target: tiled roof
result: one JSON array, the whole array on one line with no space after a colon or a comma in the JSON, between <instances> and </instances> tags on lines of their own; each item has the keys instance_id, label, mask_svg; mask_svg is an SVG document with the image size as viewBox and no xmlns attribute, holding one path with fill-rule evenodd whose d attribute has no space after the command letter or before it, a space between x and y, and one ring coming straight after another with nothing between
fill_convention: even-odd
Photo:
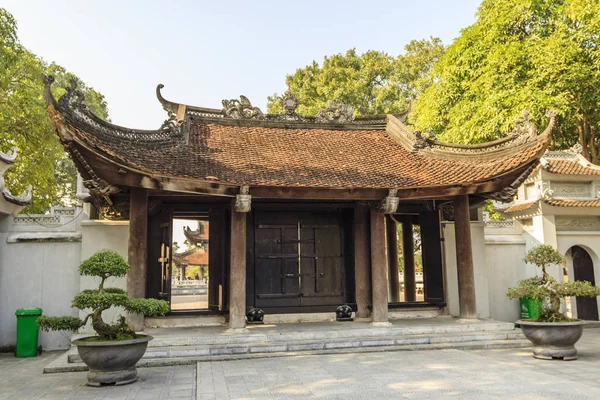
<instances>
[{"instance_id":1,"label":"tiled roof","mask_svg":"<svg viewBox=\"0 0 600 400\"><path fill-rule=\"evenodd\" d=\"M581 165L578 159L555 159L547 158L546 160L550 166L549 172L557 174L582 175L600 175L600 168L596 167L588 167Z\"/></svg>"},{"instance_id":2,"label":"tiled roof","mask_svg":"<svg viewBox=\"0 0 600 400\"><path fill-rule=\"evenodd\" d=\"M194 250L187 251L179 254L175 253L173 257L173 261L178 264L195 265L199 266L204 265L209 265L208 256L208 251L201 249L192 249Z\"/></svg>"},{"instance_id":3,"label":"tiled roof","mask_svg":"<svg viewBox=\"0 0 600 400\"><path fill-rule=\"evenodd\" d=\"M319 187L336 188L385 188L422 187L482 181L509 171L531 161L545 146L544 142L538 141L506 157L483 160L476 156L450 159L413 153L397 142L383 129L361 130L303 129L237 126L223 125L191 120L188 144L150 146L143 142L119 139L109 140L85 131L79 131L80 138L94 148L118 160L123 164L145 172L159 175L191 178L232 184L258 186Z\"/></svg>"},{"instance_id":4,"label":"tiled roof","mask_svg":"<svg viewBox=\"0 0 600 400\"><path fill-rule=\"evenodd\" d=\"M528 210L532 208L538 203L538 199L534 199L536 200L531 200L523 202L518 203L510 206L504 209L500 210L505 213L510 213L515 212L524 211Z\"/></svg>"},{"instance_id":5,"label":"tiled roof","mask_svg":"<svg viewBox=\"0 0 600 400\"><path fill-rule=\"evenodd\" d=\"M49 108L63 143L75 143L125 168L155 177L172 177L235 185L347 189L360 188L418 188L459 185L488 181L535 162L545 150L554 118L541 136L518 132L509 137L487 144L471 146L443 144L408 129L399 119L392 116L372 120L367 117L348 123L335 123L307 122L308 118L299 116L300 121L288 121L285 115L273 116L260 121L227 117L214 110L195 109L184 115L177 126L172 120L156 131L140 131L119 127L101 120L87 111L76 91L72 89L58 101L49 98ZM47 85L46 96L52 97ZM527 132L536 132L528 127Z\"/></svg>"},{"instance_id":6,"label":"tiled roof","mask_svg":"<svg viewBox=\"0 0 600 400\"><path fill-rule=\"evenodd\" d=\"M561 207L600 207L600 200L581 200L559 199L553 199L551 200L546 200L545 203L552 206Z\"/></svg>"}]
</instances>

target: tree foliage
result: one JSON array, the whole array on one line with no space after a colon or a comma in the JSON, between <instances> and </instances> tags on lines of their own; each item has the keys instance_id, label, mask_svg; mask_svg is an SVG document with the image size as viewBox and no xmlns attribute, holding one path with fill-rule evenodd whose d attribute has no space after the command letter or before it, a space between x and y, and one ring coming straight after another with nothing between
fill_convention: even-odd
<instances>
[{"instance_id":1,"label":"tree foliage","mask_svg":"<svg viewBox=\"0 0 600 400\"><path fill-rule=\"evenodd\" d=\"M508 289L507 294L510 299L525 297L544 299L545 303L538 321L545 322L553 322L570 321L567 317L560 312L560 304L562 298L573 296L592 297L600 295L600 287L595 286L587 281L576 281L565 283L559 283L552 276L547 273L546 267L555 264L562 264L564 257L555 249L552 246L543 244L535 247L529 250L524 259L525 262L534 264L542 270L542 276L533 277L518 281L516 286Z\"/></svg>"},{"instance_id":2,"label":"tree foliage","mask_svg":"<svg viewBox=\"0 0 600 400\"><path fill-rule=\"evenodd\" d=\"M79 268L80 275L98 276L101 280L98 289L86 289L77 294L73 300L72 306L84 310L92 310L84 319L73 317L51 317L43 316L38 319L38 324L44 331L55 330L64 330L75 331L82 327L91 319L92 326L98 335L98 339L103 341L110 340L126 340L136 338L135 332L128 327L124 317L120 317L117 323L107 324L102 319L102 312L113 307L121 307L131 313L141 314L147 316L158 316L166 314L169 310L168 302L162 300L138 298L130 299L124 290L117 288L104 288L104 281L110 277L122 277L129 271L130 267L127 263L118 253L108 250L101 250L82 262Z\"/></svg>"},{"instance_id":3,"label":"tree foliage","mask_svg":"<svg viewBox=\"0 0 600 400\"><path fill-rule=\"evenodd\" d=\"M313 115L334 100L353 106L358 114L400 113L406 109L406 100L415 98L432 83L431 68L444 52L444 47L439 38L431 38L427 40L413 40L405 47L406 53L395 57L383 52L371 50L359 55L354 48L343 54L336 54L325 58L321 66L316 60L286 77L286 82L291 92L299 98L298 114ZM276 93L268 98L268 113L281 113L280 95Z\"/></svg>"},{"instance_id":4,"label":"tree foliage","mask_svg":"<svg viewBox=\"0 0 600 400\"><path fill-rule=\"evenodd\" d=\"M62 95L70 80L76 80L85 96L86 103L95 114L104 119L108 117L107 106L102 95L84 84L80 79L56 64L48 64L24 48L18 41L16 22L9 12L0 7L0 150L5 152L13 146L19 147L19 155L15 163L5 174L6 184L14 193L21 193L27 185L33 185L33 201L25 210L29 212L43 212L53 205L71 205L75 203L76 170L72 162L66 155L58 139L54 133L44 101L42 75L55 75L56 82L52 89L56 98Z\"/></svg>"},{"instance_id":5,"label":"tree foliage","mask_svg":"<svg viewBox=\"0 0 600 400\"><path fill-rule=\"evenodd\" d=\"M583 148L583 155L594 162L598 161L600 141L598 137L600 116L600 11L600 0L484 0L479 8L476 22L463 30L434 68L435 81L416 102L413 121L418 128L429 128L433 133L441 135L444 141L470 143L496 139L510 131L513 123L525 108L535 122L539 127L548 124L545 114L548 109L556 109L560 116L559 123L554 132L554 146L561 148L569 147L579 142Z\"/></svg>"}]
</instances>

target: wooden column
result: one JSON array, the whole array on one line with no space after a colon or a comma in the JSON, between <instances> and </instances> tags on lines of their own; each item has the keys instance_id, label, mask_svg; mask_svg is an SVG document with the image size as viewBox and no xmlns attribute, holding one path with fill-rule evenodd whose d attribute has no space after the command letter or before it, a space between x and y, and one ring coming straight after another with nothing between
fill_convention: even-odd
<instances>
[{"instance_id":1,"label":"wooden column","mask_svg":"<svg viewBox=\"0 0 600 400\"><path fill-rule=\"evenodd\" d=\"M414 253L414 248L413 225L410 216L404 216L402 222L402 231L404 270L404 285L405 301L410 302L416 301L416 291Z\"/></svg>"},{"instance_id":2,"label":"wooden column","mask_svg":"<svg viewBox=\"0 0 600 400\"><path fill-rule=\"evenodd\" d=\"M369 311L368 307L371 302L371 281L370 266L371 262L370 255L369 208L363 205L358 205L354 211L354 238L355 282L355 294L357 306L356 318L365 318L369 316Z\"/></svg>"},{"instance_id":3,"label":"wooden column","mask_svg":"<svg viewBox=\"0 0 600 400\"><path fill-rule=\"evenodd\" d=\"M128 261L130 265L130 270L127 276L127 291L129 296L133 298L144 298L146 294L147 268L147 234L148 214L147 216L148 203L147 190L139 188L131 188L130 197L129 230L128 253Z\"/></svg>"},{"instance_id":4,"label":"wooden column","mask_svg":"<svg viewBox=\"0 0 600 400\"><path fill-rule=\"evenodd\" d=\"M374 325L388 325L388 295L387 297L388 288L387 279L388 275L385 251L385 234L384 215L378 212L374 209L370 209L371 263L372 295L372 306L373 310L372 317L372 321Z\"/></svg>"},{"instance_id":5,"label":"wooden column","mask_svg":"<svg viewBox=\"0 0 600 400\"><path fill-rule=\"evenodd\" d=\"M460 317L468 319L476 319L477 317L474 276L470 224L470 219L468 195L463 195L455 198L454 203L455 231L458 284L458 288L460 311Z\"/></svg>"},{"instance_id":6,"label":"wooden column","mask_svg":"<svg viewBox=\"0 0 600 400\"><path fill-rule=\"evenodd\" d=\"M400 302L399 289L399 277L398 270L399 265L398 261L397 236L396 222L388 215L386 218L387 246L388 262L388 276L390 292L390 297L389 302Z\"/></svg>"},{"instance_id":7,"label":"wooden column","mask_svg":"<svg viewBox=\"0 0 600 400\"><path fill-rule=\"evenodd\" d=\"M246 223L247 213L237 212L232 209L231 216L230 263L229 311L229 323L230 329L242 329L245 327L246 301Z\"/></svg>"}]
</instances>

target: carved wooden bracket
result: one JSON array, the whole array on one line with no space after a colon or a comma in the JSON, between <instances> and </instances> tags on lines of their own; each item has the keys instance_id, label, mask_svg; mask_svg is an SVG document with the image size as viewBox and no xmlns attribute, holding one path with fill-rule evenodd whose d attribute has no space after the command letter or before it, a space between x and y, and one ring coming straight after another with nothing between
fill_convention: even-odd
<instances>
[{"instance_id":1,"label":"carved wooden bracket","mask_svg":"<svg viewBox=\"0 0 600 400\"><path fill-rule=\"evenodd\" d=\"M398 189L390 189L388 195L383 199L378 208L378 212L385 214L392 214L396 212L399 204L399 197L397 197Z\"/></svg>"},{"instance_id":2,"label":"carved wooden bracket","mask_svg":"<svg viewBox=\"0 0 600 400\"><path fill-rule=\"evenodd\" d=\"M235 199L234 210L237 212L245 213L251 211L251 196L249 193L249 186L242 186L240 189L240 194L237 194Z\"/></svg>"}]
</instances>

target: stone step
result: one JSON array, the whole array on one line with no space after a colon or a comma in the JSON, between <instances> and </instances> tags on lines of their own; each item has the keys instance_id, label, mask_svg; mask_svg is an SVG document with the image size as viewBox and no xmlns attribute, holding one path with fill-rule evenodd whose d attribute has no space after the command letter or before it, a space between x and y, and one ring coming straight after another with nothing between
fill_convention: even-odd
<instances>
[{"instance_id":1,"label":"stone step","mask_svg":"<svg viewBox=\"0 0 600 400\"><path fill-rule=\"evenodd\" d=\"M471 323L447 325L419 325L411 326L369 327L354 328L346 325L336 329L322 329L295 331L267 331L263 333L254 333L264 328L257 326L249 329L247 333L230 333L224 332L212 335L195 335L192 331L184 336L168 335L163 335L156 337L149 343L149 347L186 346L214 345L223 344L245 344L270 342L284 342L357 338L387 336L427 335L487 332L514 331L514 323L492 322L469 324Z\"/></svg>"},{"instance_id":2,"label":"stone step","mask_svg":"<svg viewBox=\"0 0 600 400\"><path fill-rule=\"evenodd\" d=\"M216 326L220 326L226 323L224 315L194 315L192 316L176 316L154 317L146 317L144 325L149 328L199 327ZM320 313L299 313L277 314L266 314L263 321L267 324L298 323L329 322L337 321L335 312L324 312ZM388 319L393 320L432 318L440 316L440 307L421 307L414 309L390 309L388 313Z\"/></svg>"},{"instance_id":3,"label":"stone step","mask_svg":"<svg viewBox=\"0 0 600 400\"><path fill-rule=\"evenodd\" d=\"M298 340L286 342L282 341L269 341L229 344L209 344L211 345L149 347L144 355L143 359L176 358L213 356L243 354L250 354L284 352L312 351L353 348L435 344L446 344L468 342L507 340L515 340L524 339L521 331L511 331L485 332L468 332L455 334L404 335L396 336L379 336L348 338L324 338L316 340ZM80 363L81 361L77 352L70 352L67 357L69 363Z\"/></svg>"},{"instance_id":4,"label":"stone step","mask_svg":"<svg viewBox=\"0 0 600 400\"><path fill-rule=\"evenodd\" d=\"M532 346L529 341L515 337L511 340L502 339L498 340L480 340L446 343L401 344L385 345L375 346L332 348L326 348L310 350L308 345L305 350L262 352L257 353L249 352L244 352L227 354L203 355L180 357L150 358L143 358L136 366L141 367L152 367L194 364L198 362L234 360L260 358L283 357L302 355L337 354L344 353L362 353L396 351L442 350L447 349L467 350L486 349L521 348ZM82 363L68 363L66 354L44 367L44 373L52 373L86 371L87 367Z\"/></svg>"}]
</instances>

